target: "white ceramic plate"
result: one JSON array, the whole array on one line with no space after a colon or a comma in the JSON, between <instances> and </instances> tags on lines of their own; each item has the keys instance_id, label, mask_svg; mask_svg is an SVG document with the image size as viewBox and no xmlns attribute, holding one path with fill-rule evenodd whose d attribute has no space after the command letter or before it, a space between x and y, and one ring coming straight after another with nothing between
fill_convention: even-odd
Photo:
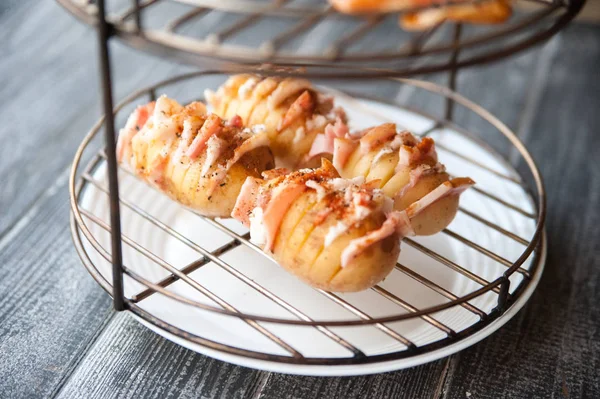
<instances>
[{"instance_id":1,"label":"white ceramic plate","mask_svg":"<svg viewBox=\"0 0 600 399\"><path fill-rule=\"evenodd\" d=\"M397 360L357 365L303 365L261 360L230 354L198 345L169 333L140 319L141 323L164 337L192 350L235 364L277 372L311 375L353 375L383 372L414 366L450 355L483 339L508 321L525 303L537 285L542 272L545 253L541 253L539 266L526 289L509 311L483 329L461 340L427 353ZM241 320L192 307L158 294L154 294L139 303L141 308L167 323L199 336L239 348L277 355L290 355L287 351ZM293 277L273 262L243 244L220 256L222 260L315 320L332 319L358 319L355 315ZM133 177L123 173L119 176L121 196L203 248L211 251L231 241L231 237ZM294 319L292 315L212 262L189 274L191 278L242 312ZM125 235L178 269L201 257L198 252L175 237L168 234L127 207L122 205L122 230ZM475 179L479 187L529 212L535 210L527 193L517 184L478 167L440 148L439 157L453 175L467 175ZM502 275L507 267L445 234L430 237L416 238L417 242L449 259L480 278L491 281ZM449 268L409 245L403 244L399 262L456 295L461 296L480 288L480 284ZM353 129L391 120L416 133L424 132L433 125L432 120L383 104L339 98L336 102L352 111ZM262 323L260 324L306 357L349 357L351 353L315 328ZM530 238L535 230L535 221L470 189L463 195L461 205L525 239ZM516 260L524 250L524 246L460 212L449 229L510 261ZM373 325L352 327L334 327L330 330L368 355L384 354L403 350L407 347L389 334ZM419 309L447 302L445 298L397 269L380 286ZM453 131L442 129L431 134L437 141L505 175L516 177L516 173L488 151ZM417 319L386 324L389 328L420 347L447 338L447 334L426 320ZM372 289L361 293L339 294L341 298L372 317L387 316L407 312ZM124 264L150 281L157 282L169 275L167 271L130 247L124 245ZM479 321L478 316L464 307L456 306L432 315L435 319L458 333ZM109 218L108 196L89 184L80 197L80 206L107 222ZM177 294L214 306L219 306L184 281L177 281L167 288ZM107 280L111 282L111 266L87 241L84 246L94 265ZM489 292L469 302L487 314L497 305L497 294ZM86 219L89 230L104 248L110 248L109 235L100 227ZM125 294L129 297L146 289L125 275ZM234 220L220 221L238 233L246 233L245 229ZM94 178L105 185L105 164L94 170ZM515 273L511 278L511 293L522 281L522 275ZM532 268L531 257L521 267L526 270Z\"/></svg>"}]
</instances>

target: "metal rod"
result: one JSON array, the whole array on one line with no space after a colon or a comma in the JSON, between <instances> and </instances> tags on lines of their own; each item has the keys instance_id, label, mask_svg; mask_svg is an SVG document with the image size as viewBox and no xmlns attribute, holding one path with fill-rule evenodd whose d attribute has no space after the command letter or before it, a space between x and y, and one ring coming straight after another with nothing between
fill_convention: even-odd
<instances>
[{"instance_id":1,"label":"metal rod","mask_svg":"<svg viewBox=\"0 0 600 399\"><path fill-rule=\"evenodd\" d=\"M444 22L441 22L426 30L413 35L411 40L407 43L404 43L399 49L399 53L406 51L410 54L418 54L427 42L434 34Z\"/></svg>"},{"instance_id":2,"label":"metal rod","mask_svg":"<svg viewBox=\"0 0 600 399\"><path fill-rule=\"evenodd\" d=\"M235 313L240 313L237 309L205 287L180 271L169 263L124 234L122 238L125 243L138 252L155 263L178 277L199 292L223 308ZM250 319L240 318L247 324L294 356L302 358L302 354L296 350L290 345L255 321ZM94 214L84 209L80 209L81 213L110 234L111 227L104 222Z\"/></svg>"},{"instance_id":3,"label":"metal rod","mask_svg":"<svg viewBox=\"0 0 600 399\"><path fill-rule=\"evenodd\" d=\"M141 12L140 4L140 0L134 0L135 18L136 29L138 33L142 31Z\"/></svg>"},{"instance_id":4,"label":"metal rod","mask_svg":"<svg viewBox=\"0 0 600 399\"><path fill-rule=\"evenodd\" d=\"M381 16L377 16L373 17L370 17L367 21L360 25L355 29L348 34L334 42L333 43L326 52L331 57L336 58L340 56L344 51L342 48L348 47L352 42L361 37L367 32L374 27L383 21L384 18Z\"/></svg>"},{"instance_id":5,"label":"metal rod","mask_svg":"<svg viewBox=\"0 0 600 399\"><path fill-rule=\"evenodd\" d=\"M123 287L121 233L118 184L118 173L116 155L115 130L114 123L110 58L108 43L110 36L110 27L106 19L104 0L98 0L98 23L99 53L101 72L101 85L103 97L103 105L105 117L105 142L107 157L108 177L110 204L111 239L113 274L113 303L116 311L121 311L125 309L124 302Z\"/></svg>"},{"instance_id":6,"label":"metal rod","mask_svg":"<svg viewBox=\"0 0 600 399\"><path fill-rule=\"evenodd\" d=\"M397 271L398 270L422 284L448 299L455 300L459 297L430 280L416 272L410 269L404 265L397 263L395 267ZM487 316L485 312L473 305L467 302L459 304L463 307L473 313L478 315L480 318L484 318Z\"/></svg>"},{"instance_id":7,"label":"metal rod","mask_svg":"<svg viewBox=\"0 0 600 399\"><path fill-rule=\"evenodd\" d=\"M206 257L202 257L202 258L191 263L181 269L181 272L188 275L211 261ZM214 256L218 256L240 245L240 241L233 240L211 252ZM148 288L131 297L131 302L136 303L142 301L157 292ZM175 282L180 280L178 276L171 274L160 281L156 284L164 288L165 288Z\"/></svg>"},{"instance_id":8,"label":"metal rod","mask_svg":"<svg viewBox=\"0 0 600 399\"><path fill-rule=\"evenodd\" d=\"M123 23L132 16L135 16L134 21L137 34L138 33L142 32L143 28L142 24L141 11L146 8L158 2L160 0L146 0L142 1L138 0L132 0L133 6L120 16L118 20L121 23Z\"/></svg>"},{"instance_id":9,"label":"metal rod","mask_svg":"<svg viewBox=\"0 0 600 399\"><path fill-rule=\"evenodd\" d=\"M259 14L252 14L242 18L237 21L232 25L221 31L211 35L217 43L225 39L230 36L236 32L245 28L249 26L253 23L263 17Z\"/></svg>"},{"instance_id":10,"label":"metal rod","mask_svg":"<svg viewBox=\"0 0 600 399\"><path fill-rule=\"evenodd\" d=\"M432 133L437 130L441 127L441 124L439 123L435 123L434 125L423 132L418 134L417 136L420 138L423 138L428 136ZM437 142L436 145L437 147Z\"/></svg>"},{"instance_id":11,"label":"metal rod","mask_svg":"<svg viewBox=\"0 0 600 399\"><path fill-rule=\"evenodd\" d=\"M149 98L150 102L155 101L156 101L157 98L156 91L155 89L150 89L148 95L149 93Z\"/></svg>"},{"instance_id":12,"label":"metal rod","mask_svg":"<svg viewBox=\"0 0 600 399\"><path fill-rule=\"evenodd\" d=\"M527 217L532 219L536 219L536 215L525 210L518 206L512 204L487 191L476 186L470 187L470 189L498 203L519 213Z\"/></svg>"},{"instance_id":13,"label":"metal rod","mask_svg":"<svg viewBox=\"0 0 600 399\"><path fill-rule=\"evenodd\" d=\"M506 310L506 306L509 296L509 292L510 282L509 278L505 276L500 286L500 292L498 297L497 306L497 307L493 309L493 311L497 311L501 313L502 313Z\"/></svg>"},{"instance_id":14,"label":"metal rod","mask_svg":"<svg viewBox=\"0 0 600 399\"><path fill-rule=\"evenodd\" d=\"M365 320L372 320L372 318L349 303L338 296L320 289L315 289L315 290L356 315ZM236 233L227 227L216 221L211 219L205 219L205 220L221 230L241 241L248 247L261 254L266 257L268 256L257 246L251 242L244 239ZM415 345L409 340L392 330L388 327L381 323L374 324L374 326L393 338L404 344L408 347L414 347Z\"/></svg>"},{"instance_id":15,"label":"metal rod","mask_svg":"<svg viewBox=\"0 0 600 399\"><path fill-rule=\"evenodd\" d=\"M246 28L252 24L256 22L266 15L259 13L254 13L241 18L233 24L227 28L220 32L218 32L209 36L211 41L219 42L225 39L235 33L241 30ZM273 8L278 8L290 0L277 0L273 2Z\"/></svg>"},{"instance_id":16,"label":"metal rod","mask_svg":"<svg viewBox=\"0 0 600 399\"><path fill-rule=\"evenodd\" d=\"M434 259L453 270L459 273L477 283L483 286L486 286L490 284L490 282L473 273L452 261L447 258L407 237L402 240L407 243L407 244ZM499 292L498 287L494 287L492 290L497 293Z\"/></svg>"},{"instance_id":17,"label":"metal rod","mask_svg":"<svg viewBox=\"0 0 600 399\"><path fill-rule=\"evenodd\" d=\"M451 54L449 63L450 67L449 78L448 86L451 91L456 91L457 76L458 72L457 63L460 53L461 48L460 45L460 39L462 31L462 24L457 22L454 26L453 37L453 45L454 47ZM453 98L446 98L445 119L451 121L453 120L453 113L455 104Z\"/></svg>"},{"instance_id":18,"label":"metal rod","mask_svg":"<svg viewBox=\"0 0 600 399\"><path fill-rule=\"evenodd\" d=\"M121 203L133 211L140 216L190 248L203 255L204 258L185 267L181 271L185 276L203 265L211 261L223 269L236 278L252 288L259 293L277 304L300 319L307 321L314 321L304 313L259 284L220 259L219 256L232 249L240 245L242 241L236 238L234 242L225 245L212 252L208 251L160 221L136 205L124 199L120 199ZM357 356L365 356L360 350L325 327L317 326L318 330L336 342L352 352ZM107 193L106 189L88 173L83 173L82 178L92 184L102 192ZM165 282L157 284L164 287L181 278L177 275L173 274L162 281ZM239 238L246 241L249 237L249 232ZM152 294L146 294L142 299ZM138 295L145 294L147 290Z\"/></svg>"},{"instance_id":19,"label":"metal rod","mask_svg":"<svg viewBox=\"0 0 600 399\"><path fill-rule=\"evenodd\" d=\"M211 10L208 8L195 8L187 13L171 21L165 26L165 30L170 32L174 32L180 27L184 24L189 22L195 18L204 14Z\"/></svg>"},{"instance_id":20,"label":"metal rod","mask_svg":"<svg viewBox=\"0 0 600 399\"><path fill-rule=\"evenodd\" d=\"M332 293L317 289L317 291L326 297L330 299L352 313L364 320L372 320L373 318L364 312L360 310L343 299L337 295ZM385 333L385 334L407 346L408 349L414 348L417 346L406 338L392 329L388 327L381 323L377 323L373 325L373 326Z\"/></svg>"},{"instance_id":21,"label":"metal rod","mask_svg":"<svg viewBox=\"0 0 600 399\"><path fill-rule=\"evenodd\" d=\"M441 143L436 142L435 146L439 149L446 152L451 154L469 163L487 171L488 172L493 174L498 177L512 182L521 185L523 184L520 180L497 171L469 157L449 148Z\"/></svg>"},{"instance_id":22,"label":"metal rod","mask_svg":"<svg viewBox=\"0 0 600 399\"><path fill-rule=\"evenodd\" d=\"M309 16L287 30L280 33L263 44L261 47L269 52L275 51L283 44L293 38L300 33L307 30L315 25L322 19L330 12L331 8L328 8L327 10L321 13Z\"/></svg>"},{"instance_id":23,"label":"metal rod","mask_svg":"<svg viewBox=\"0 0 600 399\"><path fill-rule=\"evenodd\" d=\"M448 229L444 229L443 233L457 240L473 249L486 256L507 267L512 267L512 262L497 254L483 247L455 232ZM528 278L530 277L530 273L526 270L522 268L518 268L517 272L523 275Z\"/></svg>"},{"instance_id":24,"label":"metal rod","mask_svg":"<svg viewBox=\"0 0 600 399\"><path fill-rule=\"evenodd\" d=\"M531 242L517 235L486 219L462 207L459 207L459 211L467 215L481 223L512 239L517 242L525 246L529 245Z\"/></svg>"},{"instance_id":25,"label":"metal rod","mask_svg":"<svg viewBox=\"0 0 600 399\"><path fill-rule=\"evenodd\" d=\"M402 307L410 312L414 313L418 311L418 309L387 290L376 284L372 289L387 299ZM444 332L449 336L453 336L456 335L456 332L444 324L440 322L434 318L428 315L425 315L420 317L423 320Z\"/></svg>"}]
</instances>

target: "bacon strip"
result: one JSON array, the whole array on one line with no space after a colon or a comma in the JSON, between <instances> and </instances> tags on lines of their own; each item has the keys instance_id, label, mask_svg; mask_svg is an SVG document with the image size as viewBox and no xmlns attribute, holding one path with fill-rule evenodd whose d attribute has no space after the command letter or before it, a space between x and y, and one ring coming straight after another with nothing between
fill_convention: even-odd
<instances>
[{"instance_id":1,"label":"bacon strip","mask_svg":"<svg viewBox=\"0 0 600 399\"><path fill-rule=\"evenodd\" d=\"M362 153L365 154L371 150L379 146L393 138L396 134L396 128L395 124L391 123L386 123L367 130L365 134L361 137L360 142L360 148Z\"/></svg>"},{"instance_id":2,"label":"bacon strip","mask_svg":"<svg viewBox=\"0 0 600 399\"><path fill-rule=\"evenodd\" d=\"M317 134L314 139L310 150L307 159L310 159L316 155L323 154L333 154L335 151L335 139L345 139L349 131L348 127L341 117L337 117L335 123L326 125L324 134Z\"/></svg>"},{"instance_id":3,"label":"bacon strip","mask_svg":"<svg viewBox=\"0 0 600 399\"><path fill-rule=\"evenodd\" d=\"M395 233L399 228L400 224L405 223L405 219L397 211L389 214L387 219L384 222L379 229L370 232L364 236L351 240L348 246L342 251L341 258L341 264L342 268L346 267L363 252L369 247Z\"/></svg>"},{"instance_id":4,"label":"bacon strip","mask_svg":"<svg viewBox=\"0 0 600 399\"><path fill-rule=\"evenodd\" d=\"M329 146L330 142L328 138L323 134L317 134L314 139L311 148L307 157L309 159L317 155L325 153L332 153L334 149L333 146Z\"/></svg>"},{"instance_id":5,"label":"bacon strip","mask_svg":"<svg viewBox=\"0 0 600 399\"><path fill-rule=\"evenodd\" d=\"M341 138L335 138L333 148L333 165L338 169L342 169L356 148L357 146L356 142L349 140Z\"/></svg>"},{"instance_id":6,"label":"bacon strip","mask_svg":"<svg viewBox=\"0 0 600 399\"><path fill-rule=\"evenodd\" d=\"M257 134L244 141L243 143L234 150L234 154L232 158L228 161L226 169L228 170L231 166L237 162L247 153L258 148L268 146L269 144L269 137L265 134Z\"/></svg>"},{"instance_id":7,"label":"bacon strip","mask_svg":"<svg viewBox=\"0 0 600 399\"><path fill-rule=\"evenodd\" d=\"M408 215L405 211L400 211L399 214L400 219L398 224L397 226L397 230L402 238L403 237L415 236L416 234L412 226L412 224Z\"/></svg>"},{"instance_id":8,"label":"bacon strip","mask_svg":"<svg viewBox=\"0 0 600 399\"><path fill-rule=\"evenodd\" d=\"M118 162L122 162L126 158L125 154L130 152L126 150L130 146L132 138L139 132L136 128L138 117L138 113L137 108L129 117L124 127L120 130L117 143L116 150L117 158Z\"/></svg>"},{"instance_id":9,"label":"bacon strip","mask_svg":"<svg viewBox=\"0 0 600 399\"><path fill-rule=\"evenodd\" d=\"M289 208L296 199L305 191L306 187L304 184L291 183L287 185L272 198L267 205L263 217L263 221L267 234L267 240L264 249L267 251L271 251L274 244L274 241L283 219Z\"/></svg>"},{"instance_id":10,"label":"bacon strip","mask_svg":"<svg viewBox=\"0 0 600 399\"><path fill-rule=\"evenodd\" d=\"M231 214L231 217L241 222L246 227L250 227L249 215L254 208L260 191L261 183L260 185L261 180L253 177L247 177L243 185L242 186Z\"/></svg>"},{"instance_id":11,"label":"bacon strip","mask_svg":"<svg viewBox=\"0 0 600 399\"><path fill-rule=\"evenodd\" d=\"M470 178L455 178L450 181L444 182L435 189L417 201L412 204L405 210L409 218L413 218L432 204L447 196L454 195L459 195L467 189L476 183Z\"/></svg>"},{"instance_id":12,"label":"bacon strip","mask_svg":"<svg viewBox=\"0 0 600 399\"><path fill-rule=\"evenodd\" d=\"M303 79L287 78L280 82L270 95L267 101L267 105L270 110L274 109L292 95L298 92L305 90L309 90L313 87L310 81Z\"/></svg>"},{"instance_id":13,"label":"bacon strip","mask_svg":"<svg viewBox=\"0 0 600 399\"><path fill-rule=\"evenodd\" d=\"M304 91L291 105L288 109L277 131L281 131L290 126L291 124L302 116L310 114L314 108L314 102L311 95L309 91Z\"/></svg>"},{"instance_id":14,"label":"bacon strip","mask_svg":"<svg viewBox=\"0 0 600 399\"><path fill-rule=\"evenodd\" d=\"M216 136L211 136L207 144L207 155L202 168L201 172L201 176L206 176L211 166L215 163L222 153L227 143L223 140Z\"/></svg>"},{"instance_id":15,"label":"bacon strip","mask_svg":"<svg viewBox=\"0 0 600 399\"><path fill-rule=\"evenodd\" d=\"M242 118L238 115L234 115L228 122L229 125L236 128L240 128L243 127L243 122Z\"/></svg>"},{"instance_id":16,"label":"bacon strip","mask_svg":"<svg viewBox=\"0 0 600 399\"><path fill-rule=\"evenodd\" d=\"M211 136L217 134L222 128L222 120L215 114L210 114L198 133L192 142L187 150L186 155L192 160L196 159L200 154L205 147L207 142Z\"/></svg>"},{"instance_id":17,"label":"bacon strip","mask_svg":"<svg viewBox=\"0 0 600 399\"><path fill-rule=\"evenodd\" d=\"M423 164L409 171L409 182L404 186L401 189L395 196L397 198L401 198L411 189L415 187L422 177L433 173L435 169L431 168L429 165Z\"/></svg>"},{"instance_id":18,"label":"bacon strip","mask_svg":"<svg viewBox=\"0 0 600 399\"><path fill-rule=\"evenodd\" d=\"M132 114L128 118L125 126L120 130L117 143L117 147L116 149L118 162L122 162L126 157L125 155L130 153L129 149L133 138L144 126L153 112L155 107L155 103L154 101L144 105L138 106Z\"/></svg>"}]
</instances>

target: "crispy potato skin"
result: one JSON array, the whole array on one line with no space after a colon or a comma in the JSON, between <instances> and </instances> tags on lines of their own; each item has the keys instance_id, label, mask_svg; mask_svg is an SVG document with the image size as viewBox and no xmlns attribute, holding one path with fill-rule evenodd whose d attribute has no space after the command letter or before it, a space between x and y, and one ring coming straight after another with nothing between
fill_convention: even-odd
<instances>
[{"instance_id":1,"label":"crispy potato skin","mask_svg":"<svg viewBox=\"0 0 600 399\"><path fill-rule=\"evenodd\" d=\"M405 209L414 202L419 200L440 185L450 179L447 173L437 173L422 177L415 186L410 189L402 196L397 195L410 180L410 167L395 172L399 159L397 151L383 156L373 162L377 154L383 147L378 147L365 154L361 154L360 149L355 150L344 167L340 169L340 175L346 178L361 176L365 177L367 181L380 180L379 186L386 194L394 199L394 209L401 211ZM459 202L459 196L449 196L436 201L411 220L416 235L423 236L432 235L441 231L451 223L457 213Z\"/></svg>"},{"instance_id":2,"label":"crispy potato skin","mask_svg":"<svg viewBox=\"0 0 600 399\"><path fill-rule=\"evenodd\" d=\"M477 24L495 24L504 22L512 13L512 8L509 0L497 0L474 4L465 4L455 3L442 8L425 9L420 11L404 13L399 19L399 23L402 28L409 31L421 31L431 28L445 20ZM405 10L419 6L426 6L435 2L408 0L328 0L338 12L355 15L374 13L385 13Z\"/></svg>"},{"instance_id":3,"label":"crispy potato skin","mask_svg":"<svg viewBox=\"0 0 600 399\"><path fill-rule=\"evenodd\" d=\"M304 162L316 135L323 132L327 123L333 121L325 118L329 109L318 110L316 92L309 88L292 91L287 98L275 106L269 105L269 98L279 87L290 83L290 79L262 78L248 74L232 76L208 101L212 106L216 114L226 119L239 115L246 126L264 125L265 130L270 140L270 147L275 157L277 166L293 169L307 166ZM299 112L296 118L291 119L289 124L283 125L289 112L297 103L306 91L308 94L305 112ZM258 82L253 85L247 85L253 82Z\"/></svg>"},{"instance_id":4,"label":"crispy potato skin","mask_svg":"<svg viewBox=\"0 0 600 399\"><path fill-rule=\"evenodd\" d=\"M163 181L163 189L170 197L191 208L200 211L204 216L213 217L229 217L241 188L247 177L260 177L261 172L274 167L273 157L268 147L261 147L250 152L245 155L229 169L225 178L214 190L209 196L207 191L210 184L210 171L208 178L202 177L200 173L205 159L205 154L189 167L175 164L171 169L172 173L167 172Z\"/></svg>"},{"instance_id":5,"label":"crispy potato skin","mask_svg":"<svg viewBox=\"0 0 600 399\"><path fill-rule=\"evenodd\" d=\"M496 0L475 4L456 4L440 9L435 9L425 10L418 12L403 14L399 19L399 23L402 28L408 31L420 31L428 29L446 20L451 21L475 24L497 24L505 22L512 14L512 8L509 0Z\"/></svg>"},{"instance_id":6,"label":"crispy potato skin","mask_svg":"<svg viewBox=\"0 0 600 399\"><path fill-rule=\"evenodd\" d=\"M306 192L297 199L289 209L282 222L273 249L273 256L283 267L310 285L327 291L344 292L356 292L372 287L388 275L394 267L400 252L400 236L395 233L370 246L343 268L341 266L341 253L353 239L361 237L381 226L386 216L380 211L375 211L365 219L337 237L328 247L324 246L325 238L330 228L340 221L335 214L330 214L322 223L317 223L319 212L327 207L327 200L318 201L315 192Z\"/></svg>"},{"instance_id":7,"label":"crispy potato skin","mask_svg":"<svg viewBox=\"0 0 600 399\"><path fill-rule=\"evenodd\" d=\"M138 131L132 132L132 125L121 130L119 139L123 158L119 160L132 169L141 177L180 203L196 210L203 215L211 217L229 217L241 188L247 177L260 177L261 172L275 167L271 150L266 146L267 140L250 140L262 137L245 132L237 125L232 125L213 115L208 115L203 104L193 103L184 107L162 95L157 102L153 114ZM194 142L200 142L205 138L205 144L194 153L190 152ZM239 158L233 158L242 145L250 143L256 145L248 145L237 153Z\"/></svg>"},{"instance_id":8,"label":"crispy potato skin","mask_svg":"<svg viewBox=\"0 0 600 399\"><path fill-rule=\"evenodd\" d=\"M441 199L432 204L422 212L411 219L412 227L417 235L424 236L436 234L446 228L453 220L457 212L459 203L459 196L449 196ZM425 176L410 190L402 197L396 199L394 206L396 210L404 210L414 202L419 200L444 182L449 181L449 177L447 173L441 173L428 176Z\"/></svg>"}]
</instances>

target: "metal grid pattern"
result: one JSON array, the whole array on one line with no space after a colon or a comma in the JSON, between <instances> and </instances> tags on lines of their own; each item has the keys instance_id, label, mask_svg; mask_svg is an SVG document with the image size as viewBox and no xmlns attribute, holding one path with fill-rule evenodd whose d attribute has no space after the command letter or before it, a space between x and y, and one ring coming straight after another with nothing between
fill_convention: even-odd
<instances>
[{"instance_id":1,"label":"metal grid pattern","mask_svg":"<svg viewBox=\"0 0 600 399\"><path fill-rule=\"evenodd\" d=\"M405 76L449 70L493 61L513 54L550 37L564 26L579 12L585 0L556 1L552 0L523 0L538 6L528 12L520 10L507 22L498 26L457 29L449 22L443 22L425 31L413 33L403 32L396 24L399 14L356 16L343 15L331 8L325 1L251 0L140 0L119 3L120 7L107 17L111 35L115 35L133 47L202 67L216 67L234 72L260 70L280 74L304 74L308 76L358 77ZM98 7L88 0L58 0L64 7L81 20L91 25L98 23ZM394 38L384 45L359 45L366 35L380 29L384 32L378 36ZM151 13L165 3L175 3L186 6L180 14L155 16ZM237 38L256 36L259 28L268 33L256 43L249 44ZM319 45L306 50L299 49L298 42L318 41ZM216 14L225 22L210 26L205 21ZM270 26L275 20L280 22L280 30ZM315 39L310 32L327 32ZM471 0L478 4L487 0ZM326 23L329 28L320 30ZM452 3L448 1L437 6Z\"/></svg>"},{"instance_id":2,"label":"metal grid pattern","mask_svg":"<svg viewBox=\"0 0 600 399\"><path fill-rule=\"evenodd\" d=\"M459 211L523 246L523 252L514 263L447 228L443 233L465 246L493 260L507 269L500 278L489 281L450 259L410 238L405 238L404 243L423 253L436 263L477 283L481 288L459 297L417 272L410 265L396 264L396 271L408 276L425 289L432 290L446 298L448 302L422 309L417 308L406 300L378 285L372 288L374 292L401 308L404 313L381 317L373 317L334 293L316 290L321 295L357 317L349 320L315 320L291 304L284 298L275 294L222 259L223 255L239 246L245 246L265 256L263 252L248 240L248 235L239 235L218 220L201 218L206 222L229 236L229 242L213 251L209 251L124 198L115 198L118 202L170 236L198 253L199 259L180 269L175 267L126 235L122 235L122 242L169 272L167 277L158 282L149 281L126 265L122 265L122 272L147 288L129 298L122 298L124 307L152 324L195 343L226 352L259 359L300 364L353 364L396 359L430 351L463 339L491 323L511 306L531 281L531 277L538 266L541 235L545 213L545 202L543 185L533 160L515 135L504 125L483 109L451 91L428 82L401 81L450 99L474 112L485 119L510 141L528 167L535 182L536 211L532 213L478 188L478 194L536 221L535 231L531 237L520 237L489 220L483 215L461 207ZM192 334L158 319L138 306L151 295L163 295L185 304L221 314L239 318L284 350L288 355L284 356L252 351L220 343ZM88 223L93 223L106 231L114 233L110 226L95 215L81 207L79 201L83 189L92 186L109 195L104 182L96 180L93 175L94 168L106 161L107 155L104 151L97 152L86 167L79 171L82 155L103 124L101 119L86 137L76 154L70 179L73 238L80 255L93 277L111 294L119 291L100 274L82 244L82 235L108 262L113 262L113 253L103 247L89 230ZM209 262L226 271L231 278L239 280L286 311L291 317L279 318L241 312L188 275ZM273 323L314 327L333 342L351 352L353 356L338 358L307 357L268 329L263 323ZM404 350L371 356L367 356L362 350L333 332L329 327L371 325L404 346ZM443 333L446 338L420 347L385 324L392 322L419 318ZM433 314L459 305L477 317L479 321L467 329L458 331L439 321ZM200 72L178 77L135 93L116 107L116 113L132 101L145 97L154 99L156 90L169 84L212 73ZM212 306L185 297L165 289L177 281L183 281L219 306ZM490 292L497 296L497 306L490 311L484 311L468 301ZM422 134L430 134L434 128L455 126L451 121L422 113L436 122L435 126ZM509 294L510 276L518 272L523 280L513 292ZM520 178L496 172L499 177L526 188ZM459 152L460 156L475 168L489 169L466 155ZM521 268L523 263L533 253L533 260L528 270Z\"/></svg>"}]
</instances>

